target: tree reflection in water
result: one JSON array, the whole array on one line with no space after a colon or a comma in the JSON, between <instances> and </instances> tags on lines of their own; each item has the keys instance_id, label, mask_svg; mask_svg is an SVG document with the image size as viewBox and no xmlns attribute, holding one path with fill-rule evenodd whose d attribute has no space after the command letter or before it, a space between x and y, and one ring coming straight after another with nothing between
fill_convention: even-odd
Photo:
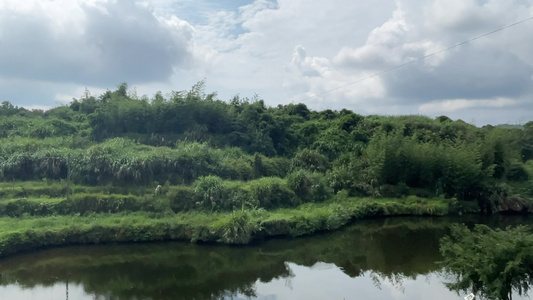
<instances>
[{"instance_id":1,"label":"tree reflection in water","mask_svg":"<svg viewBox=\"0 0 533 300\"><path fill-rule=\"evenodd\" d=\"M291 269L295 266L316 267L317 261L335 266L335 271L349 278L371 278L378 288L385 283L403 292L403 281L435 273L440 268L435 262L441 259L439 252L439 240L447 231L448 226L454 221L447 218L397 218L395 219L362 221L337 232L295 239L281 239L265 241L249 246L232 247L213 245L199 245L183 243L137 244L74 247L34 252L0 260L0 286L17 285L21 288L30 289L42 286L66 285L67 279L70 287L80 286L91 298L114 299L225 299L258 298L257 288L281 280L286 288L292 289L301 274ZM332 282L321 282L325 287Z\"/></svg>"},{"instance_id":2,"label":"tree reflection in water","mask_svg":"<svg viewBox=\"0 0 533 300\"><path fill-rule=\"evenodd\" d=\"M441 263L444 268L445 273L452 277L453 281L447 282L446 286L453 290L474 293L478 299L501 300L512 300L513 292L519 295L526 295L533 283L533 237L532 228L527 226L510 227L505 230L497 229L492 229L485 225L477 224L471 231L466 225L454 224L451 228L450 234L442 238L440 248L443 258Z\"/></svg>"}]
</instances>

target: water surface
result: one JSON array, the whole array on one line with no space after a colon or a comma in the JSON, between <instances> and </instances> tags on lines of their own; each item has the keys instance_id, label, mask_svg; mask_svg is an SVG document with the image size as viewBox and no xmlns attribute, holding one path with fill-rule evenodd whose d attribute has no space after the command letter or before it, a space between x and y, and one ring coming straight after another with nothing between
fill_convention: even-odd
<instances>
[{"instance_id":1,"label":"water surface","mask_svg":"<svg viewBox=\"0 0 533 300\"><path fill-rule=\"evenodd\" d=\"M360 221L336 232L294 239L277 239L259 242L251 246L235 247L215 245L199 245L181 242L64 247L33 252L10 257L0 260L0 299L129 299L340 299L392 299L399 300L434 299L463 299L464 295L449 291L443 283L446 279L440 273L438 243L451 223L459 221L471 224L478 222L488 223L494 226L516 225L530 222L529 218L513 217L501 217L488 219L464 218L460 220L448 218L397 218Z\"/></svg>"}]
</instances>

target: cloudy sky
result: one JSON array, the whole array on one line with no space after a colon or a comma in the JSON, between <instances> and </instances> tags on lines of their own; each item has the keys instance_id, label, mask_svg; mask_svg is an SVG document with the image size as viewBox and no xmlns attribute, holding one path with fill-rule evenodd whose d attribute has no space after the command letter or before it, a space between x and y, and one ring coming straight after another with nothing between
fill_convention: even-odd
<instances>
[{"instance_id":1,"label":"cloudy sky","mask_svg":"<svg viewBox=\"0 0 533 300\"><path fill-rule=\"evenodd\" d=\"M62 105L82 96L86 87L95 96L108 89L113 90L122 82L127 82L134 93L151 97L158 91L165 93L189 89L196 82L206 78L206 92L217 92L220 100L228 100L235 95L250 97L257 93L270 106L301 102L316 110L347 108L361 114L420 114L432 117L445 115L478 125L508 123L524 123L533 119L533 19L424 59L420 58L516 22L533 17L533 0L382 0L378 1L352 0L313 1L309 0L143 0L0 0L0 101L9 100L15 105L33 108L44 108ZM378 76L373 75L409 62L416 61Z\"/></svg>"}]
</instances>

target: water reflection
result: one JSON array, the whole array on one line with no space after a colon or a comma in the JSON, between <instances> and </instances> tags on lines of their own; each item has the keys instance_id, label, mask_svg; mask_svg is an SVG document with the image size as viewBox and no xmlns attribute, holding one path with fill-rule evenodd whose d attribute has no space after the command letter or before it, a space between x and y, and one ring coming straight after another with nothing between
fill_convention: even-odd
<instances>
[{"instance_id":1,"label":"water reflection","mask_svg":"<svg viewBox=\"0 0 533 300\"><path fill-rule=\"evenodd\" d=\"M290 287L282 280L274 280L266 284L258 283L256 288L257 294L257 299L367 299L393 299L397 300L426 299L446 300L451 299L459 299L456 295L447 290L440 282L436 274L420 275L403 279L401 283L388 281L381 281L377 287L372 272L366 272L356 278L352 278L343 273L337 268L317 270L294 264L289 264L297 276L291 280ZM246 299L245 297L232 299Z\"/></svg>"},{"instance_id":2,"label":"water reflection","mask_svg":"<svg viewBox=\"0 0 533 300\"><path fill-rule=\"evenodd\" d=\"M66 299L68 282L68 296L73 299L250 299L439 299L463 299L454 293L447 290L438 276L438 268L434 261L439 260L438 241L453 220L445 218L397 218L360 222L335 233L289 240L282 239L266 241L253 246L235 247L181 243L141 244L72 247L35 252L0 260L0 299ZM464 220L473 223L480 220Z\"/></svg>"}]
</instances>

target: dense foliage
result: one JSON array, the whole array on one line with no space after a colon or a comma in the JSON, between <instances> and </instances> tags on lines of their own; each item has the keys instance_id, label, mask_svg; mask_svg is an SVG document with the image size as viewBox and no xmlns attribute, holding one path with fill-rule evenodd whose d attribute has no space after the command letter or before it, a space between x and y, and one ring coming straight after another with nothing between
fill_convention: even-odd
<instances>
[{"instance_id":1,"label":"dense foliage","mask_svg":"<svg viewBox=\"0 0 533 300\"><path fill-rule=\"evenodd\" d=\"M138 186L153 187L159 184L164 185L160 196L170 200L173 211L194 209L213 210L231 210L245 207L288 207L308 202L321 202L340 192L353 196L376 197L401 197L411 195L422 197L441 197L474 202L486 213L503 210L530 211L533 192L530 178L533 167L533 122L526 123L521 129L487 126L481 128L443 116L433 119L421 116L362 116L348 110L336 111L311 111L302 103L268 107L257 97L250 99L236 96L228 102L218 100L215 94L205 94L201 81L189 91L173 92L165 96L158 92L151 98L129 92L126 83L95 98L88 91L82 98L73 100L69 105L43 111L19 108L6 101L0 107L0 181L8 182L29 181L55 181L90 186L131 186L124 193L132 193ZM71 191L69 187L62 196L68 196Z\"/></svg>"},{"instance_id":2,"label":"dense foliage","mask_svg":"<svg viewBox=\"0 0 533 300\"><path fill-rule=\"evenodd\" d=\"M504 230L499 229L493 230L486 226L479 224L475 226L473 230L469 230L466 226L457 224L452 227L450 235L443 238L441 242L440 250L444 258L441 263L445 271L455 277L455 282L447 283L448 288L458 291L472 292L483 299L496 300L511 300L513 291L520 295L527 294L533 283L533 235L530 227L521 226Z\"/></svg>"}]
</instances>

